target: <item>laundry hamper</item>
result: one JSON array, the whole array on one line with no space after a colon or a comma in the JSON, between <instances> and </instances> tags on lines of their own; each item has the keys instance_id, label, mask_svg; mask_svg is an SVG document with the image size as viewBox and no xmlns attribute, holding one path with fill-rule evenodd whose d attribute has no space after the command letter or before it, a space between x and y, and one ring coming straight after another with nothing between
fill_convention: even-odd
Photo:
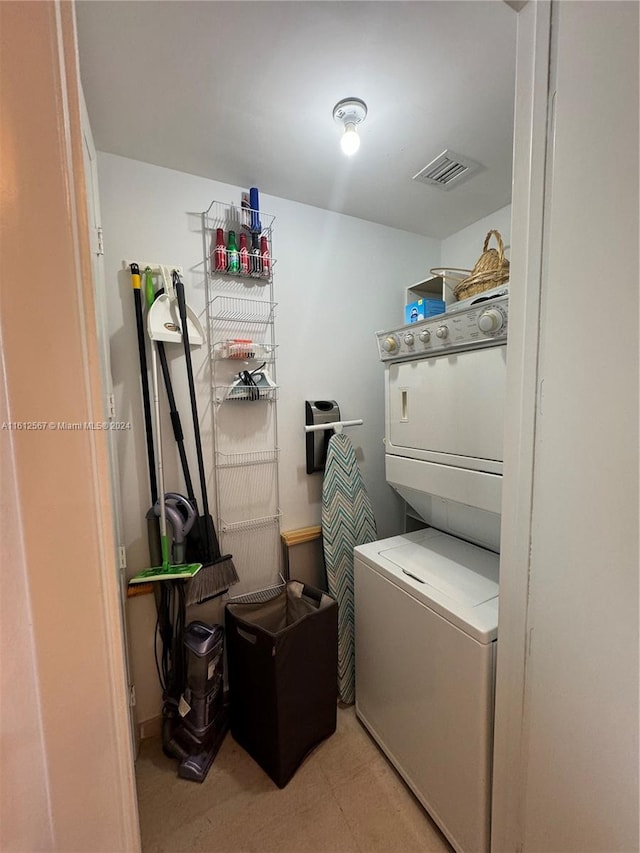
<instances>
[{"instance_id":1,"label":"laundry hamper","mask_svg":"<svg viewBox=\"0 0 640 853\"><path fill-rule=\"evenodd\" d=\"M286 786L310 750L320 742L335 732L337 708L337 602L328 594L296 581L289 581L276 596L265 602L227 604L225 615L227 645L231 734L281 789Z\"/></svg>"}]
</instances>

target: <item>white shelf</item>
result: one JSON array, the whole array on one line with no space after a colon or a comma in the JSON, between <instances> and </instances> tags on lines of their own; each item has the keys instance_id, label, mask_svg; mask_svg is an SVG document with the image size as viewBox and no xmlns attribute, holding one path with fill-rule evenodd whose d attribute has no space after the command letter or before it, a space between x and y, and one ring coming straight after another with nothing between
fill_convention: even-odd
<instances>
[{"instance_id":1,"label":"white shelf","mask_svg":"<svg viewBox=\"0 0 640 853\"><path fill-rule=\"evenodd\" d=\"M218 404L226 402L246 403L273 402L277 400L277 396L278 386L245 386L233 383L229 385L218 385L214 386L216 402Z\"/></svg>"},{"instance_id":2,"label":"white shelf","mask_svg":"<svg viewBox=\"0 0 640 853\"><path fill-rule=\"evenodd\" d=\"M268 527L274 525L279 524L281 517L281 513L276 514L259 518L249 519L232 523L228 523L221 519L220 528L222 531L228 533L241 532Z\"/></svg>"},{"instance_id":3,"label":"white shelf","mask_svg":"<svg viewBox=\"0 0 640 853\"><path fill-rule=\"evenodd\" d=\"M203 215L204 233L208 255L208 272L211 279L228 278L232 280L238 279L258 285L271 283L273 279L273 268L277 261L273 258L272 241L272 230L275 217L256 210L259 227L252 232L253 210L213 200L208 211ZM219 228L224 232L225 249L227 247L230 231L235 232L237 249L240 250L240 234L246 234L249 253L251 249L251 241L254 236L261 241L264 237L267 241L269 256L269 272L266 276L261 270L260 275L253 275L249 272L229 271L225 260L225 266L217 267L215 262L216 238ZM261 259L261 267L265 264ZM249 264L252 259L249 254Z\"/></svg>"},{"instance_id":4,"label":"white shelf","mask_svg":"<svg viewBox=\"0 0 640 853\"><path fill-rule=\"evenodd\" d=\"M276 347L269 344L257 343L252 340L231 339L228 339L215 343L212 348L212 358L216 360L224 360L229 362L242 361L259 361L269 363L275 362L276 352Z\"/></svg>"},{"instance_id":5,"label":"white shelf","mask_svg":"<svg viewBox=\"0 0 640 853\"><path fill-rule=\"evenodd\" d=\"M203 215L204 231L214 233L221 227L226 233L231 230L238 234L242 232L251 234L251 209L243 209L240 205L226 203L214 200L207 211ZM258 210L258 217L260 221L260 229L257 233L271 237L275 216Z\"/></svg>"},{"instance_id":6,"label":"white shelf","mask_svg":"<svg viewBox=\"0 0 640 853\"><path fill-rule=\"evenodd\" d=\"M216 455L216 467L221 469L268 464L272 464L278 461L279 449L274 450L229 454L218 451Z\"/></svg>"},{"instance_id":7,"label":"white shelf","mask_svg":"<svg viewBox=\"0 0 640 853\"><path fill-rule=\"evenodd\" d=\"M270 270L268 275L261 274L259 275L253 275L249 272L231 272L226 269L219 269L215 267L213 262L209 261L210 270L209 275L212 280L220 279L240 279L245 283L254 284L258 286L267 284L273 279L273 268L276 264L277 260L270 257L269 262Z\"/></svg>"},{"instance_id":8,"label":"white shelf","mask_svg":"<svg viewBox=\"0 0 640 853\"><path fill-rule=\"evenodd\" d=\"M215 320L221 320L246 324L267 324L272 322L275 315L276 304L266 300L243 299L235 296L217 295L210 300L210 319Z\"/></svg>"},{"instance_id":9,"label":"white shelf","mask_svg":"<svg viewBox=\"0 0 640 853\"><path fill-rule=\"evenodd\" d=\"M421 298L443 300L447 306L457 301L454 292L455 285L464 278L467 271L458 271L441 269L442 275L431 275L427 278L421 281L408 286L406 290L405 304L409 304Z\"/></svg>"},{"instance_id":10,"label":"white shelf","mask_svg":"<svg viewBox=\"0 0 640 853\"><path fill-rule=\"evenodd\" d=\"M273 216L259 212L260 236L267 239L270 264L269 276L257 277L215 268L215 247L218 228L223 228L226 245L230 229L235 232L238 247L240 234L247 233L249 248L251 243L251 212L244 216L240 206L214 201L202 217L202 228L211 372L211 407L217 514L222 551L231 552L241 581L229 591L232 596L255 593L276 583L281 578L282 554L280 543L279 478L278 462L276 354L275 327L276 304L273 298L273 272L276 262L272 253ZM242 384L244 370L254 374L255 385ZM263 371L262 362L269 365Z\"/></svg>"}]
</instances>

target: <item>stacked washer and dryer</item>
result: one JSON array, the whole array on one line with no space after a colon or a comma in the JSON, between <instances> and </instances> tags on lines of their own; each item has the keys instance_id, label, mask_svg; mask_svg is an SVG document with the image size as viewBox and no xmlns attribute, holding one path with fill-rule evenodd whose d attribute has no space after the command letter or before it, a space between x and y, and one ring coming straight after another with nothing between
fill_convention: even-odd
<instances>
[{"instance_id":1,"label":"stacked washer and dryer","mask_svg":"<svg viewBox=\"0 0 640 853\"><path fill-rule=\"evenodd\" d=\"M385 369L386 425L385 450L386 477L426 528L355 548L356 713L456 850L465 853L486 853L490 847L491 778L497 629L503 432L509 291L503 286L449 307L446 314L376 335Z\"/></svg>"}]
</instances>

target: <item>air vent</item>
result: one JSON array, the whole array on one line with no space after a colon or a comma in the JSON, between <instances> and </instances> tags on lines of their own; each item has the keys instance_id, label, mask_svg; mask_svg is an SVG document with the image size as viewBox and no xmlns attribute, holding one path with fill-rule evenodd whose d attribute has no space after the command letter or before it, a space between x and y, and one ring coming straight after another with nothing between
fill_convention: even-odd
<instances>
[{"instance_id":1,"label":"air vent","mask_svg":"<svg viewBox=\"0 0 640 853\"><path fill-rule=\"evenodd\" d=\"M457 185L478 171L483 168L480 164L468 158L459 155L447 149L412 178L414 180L448 190Z\"/></svg>"}]
</instances>

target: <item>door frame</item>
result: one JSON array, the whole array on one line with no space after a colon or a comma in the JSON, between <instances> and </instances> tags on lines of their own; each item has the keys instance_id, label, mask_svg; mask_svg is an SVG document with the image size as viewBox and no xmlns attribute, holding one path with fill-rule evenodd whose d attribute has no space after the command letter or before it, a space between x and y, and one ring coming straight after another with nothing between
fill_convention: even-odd
<instances>
[{"instance_id":1,"label":"door frame","mask_svg":"<svg viewBox=\"0 0 640 853\"><path fill-rule=\"evenodd\" d=\"M43 2L0 4L2 27L0 62L3 78L3 178L1 283L3 378L11 422L30 425L29 432L17 427L10 437L14 471L15 523L10 542L19 544L21 559L12 567L19 575L26 596L10 602L18 629L13 640L34 675L36 689L28 696L29 709L12 729L3 730L14 791L5 810L14 849L46 849L34 839L49 839L46 850L140 850L135 778L129 738L128 699L118 585L113 557L115 549L110 492L110 478L96 327L78 83L78 65L73 4L57 0ZM36 749L43 762L32 767L26 758ZM10 684L4 692L16 694L19 705L23 693ZM3 687L13 670L3 669Z\"/></svg>"},{"instance_id":2,"label":"door frame","mask_svg":"<svg viewBox=\"0 0 640 853\"><path fill-rule=\"evenodd\" d=\"M529 577L535 436L538 390L538 369L547 151L552 137L553 103L549 98L552 3L548 0L527 3L518 13L512 212L509 323L502 512L500 602L495 711L492 825L492 853L521 850L524 836L523 815L525 769L525 739L524 703L529 639L528 620Z\"/></svg>"},{"instance_id":3,"label":"door frame","mask_svg":"<svg viewBox=\"0 0 640 853\"><path fill-rule=\"evenodd\" d=\"M100 209L97 156L82 86L78 79L81 132L82 132L87 210L92 267L95 314L103 399L104 421L113 423L116 418L110 356L110 345L105 291L104 250ZM139 737L135 713L135 689L133 681L126 616L126 594L127 588L125 548L123 544L121 486L116 450L115 431L110 429L106 435L111 481L111 502L115 551L113 557L118 579L120 594L119 616L124 640L124 662L129 698L129 716L132 759L136 760L139 744Z\"/></svg>"}]
</instances>

